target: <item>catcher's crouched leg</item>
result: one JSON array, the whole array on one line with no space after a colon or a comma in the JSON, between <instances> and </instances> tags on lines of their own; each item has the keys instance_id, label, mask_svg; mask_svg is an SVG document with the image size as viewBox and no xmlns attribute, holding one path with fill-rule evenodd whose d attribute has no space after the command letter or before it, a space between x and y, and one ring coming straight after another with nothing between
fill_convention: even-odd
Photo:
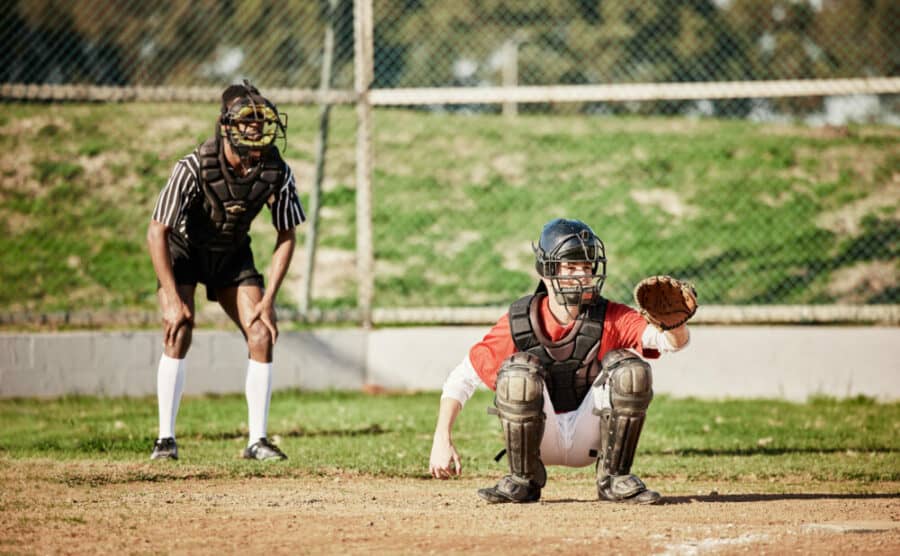
<instances>
[{"instance_id":1,"label":"catcher's crouched leg","mask_svg":"<svg viewBox=\"0 0 900 556\"><path fill-rule=\"evenodd\" d=\"M601 440L600 453L597 464L597 486L599 499L641 504L653 504L661 498L659 493L648 489L642 481L630 472L638 442L646 416L646 411L653 397L650 365L630 350L619 349L607 353L601 362L604 376L608 377L611 407L600 411ZM597 388L603 384L594 384Z\"/></svg>"},{"instance_id":2,"label":"catcher's crouched leg","mask_svg":"<svg viewBox=\"0 0 900 556\"><path fill-rule=\"evenodd\" d=\"M479 496L491 503L516 502L533 502L539 500L542 488L546 482L546 471L540 459L539 450L544 431L545 417L543 410L543 392L544 388L543 371L540 362L535 356L525 353L516 353L502 363L497 379L495 405L504 433L510 473L501 479L496 486L478 490Z\"/></svg>"}]
</instances>

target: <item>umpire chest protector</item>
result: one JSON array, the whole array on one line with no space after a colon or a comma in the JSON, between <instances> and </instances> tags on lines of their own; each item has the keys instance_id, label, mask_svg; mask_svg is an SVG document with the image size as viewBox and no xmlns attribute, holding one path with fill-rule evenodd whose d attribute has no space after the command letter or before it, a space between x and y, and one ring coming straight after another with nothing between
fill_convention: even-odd
<instances>
[{"instance_id":1,"label":"umpire chest protector","mask_svg":"<svg viewBox=\"0 0 900 556\"><path fill-rule=\"evenodd\" d=\"M509 311L509 320L512 337L516 347L519 351L533 354L539 358L545 370L545 383L555 410L559 412L568 412L577 409L601 371L597 356L600 348L607 305L607 300L603 298L578 317L572 329L560 340L553 342L542 331L539 319L541 303L546 294L538 293L521 298L512 304Z\"/></svg>"},{"instance_id":2,"label":"umpire chest protector","mask_svg":"<svg viewBox=\"0 0 900 556\"><path fill-rule=\"evenodd\" d=\"M284 179L285 165L276 148L266 150L254 170L246 177L237 177L229 170L218 141L214 137L200 145L196 151L199 161L198 183L202 193L189 208L186 231L191 244L215 251L227 251L238 247L248 235L253 220L273 194L277 192Z\"/></svg>"}]
</instances>

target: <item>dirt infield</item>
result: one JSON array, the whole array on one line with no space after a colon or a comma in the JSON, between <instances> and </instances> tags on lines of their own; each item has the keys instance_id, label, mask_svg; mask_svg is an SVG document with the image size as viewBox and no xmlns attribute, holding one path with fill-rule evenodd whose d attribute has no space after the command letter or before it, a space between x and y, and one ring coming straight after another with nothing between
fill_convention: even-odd
<instances>
[{"instance_id":1,"label":"dirt infield","mask_svg":"<svg viewBox=\"0 0 900 556\"><path fill-rule=\"evenodd\" d=\"M474 490L492 481L483 477L448 481L376 478L345 475L234 479L212 477L181 468L162 478L150 464L57 463L0 459L0 553L180 553L184 554L263 553L420 553L585 554L605 550L624 554L781 553L854 553L897 554L900 550L900 484L854 485L802 485L765 482L726 484L669 480L652 482L667 495L664 504L645 508L597 502L589 478L564 477L551 480L538 504L489 506L478 499Z\"/></svg>"}]
</instances>

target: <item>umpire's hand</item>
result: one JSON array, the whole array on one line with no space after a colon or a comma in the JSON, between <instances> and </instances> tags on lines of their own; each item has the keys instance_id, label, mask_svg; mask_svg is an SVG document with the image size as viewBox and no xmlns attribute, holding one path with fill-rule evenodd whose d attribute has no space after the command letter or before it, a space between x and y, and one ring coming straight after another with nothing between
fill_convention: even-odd
<instances>
[{"instance_id":1,"label":"umpire's hand","mask_svg":"<svg viewBox=\"0 0 900 556\"><path fill-rule=\"evenodd\" d=\"M177 295L175 300L170 300L166 303L163 311L164 333L165 346L175 346L177 335L179 328L187 324L193 325L193 316L189 307Z\"/></svg>"},{"instance_id":2,"label":"umpire's hand","mask_svg":"<svg viewBox=\"0 0 900 556\"><path fill-rule=\"evenodd\" d=\"M258 319L266 326L270 333L272 345L277 341L278 332L276 315L273 302L264 297L254 307L251 313L249 314L245 323L245 330L249 330L252 324Z\"/></svg>"}]
</instances>

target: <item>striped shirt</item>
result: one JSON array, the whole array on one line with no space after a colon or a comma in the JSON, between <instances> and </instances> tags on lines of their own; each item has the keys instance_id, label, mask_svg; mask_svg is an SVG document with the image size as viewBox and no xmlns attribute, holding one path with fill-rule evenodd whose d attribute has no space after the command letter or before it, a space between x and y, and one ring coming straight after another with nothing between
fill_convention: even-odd
<instances>
[{"instance_id":1,"label":"striped shirt","mask_svg":"<svg viewBox=\"0 0 900 556\"><path fill-rule=\"evenodd\" d=\"M199 157L194 151L177 162L166 185L160 193L152 217L156 221L183 234L186 232L187 209L195 198L202 195L199 183ZM293 228L305 221L305 215L296 191L294 174L285 162L284 181L276 194L274 200L269 206L272 216L272 222L276 230L283 231Z\"/></svg>"}]
</instances>

